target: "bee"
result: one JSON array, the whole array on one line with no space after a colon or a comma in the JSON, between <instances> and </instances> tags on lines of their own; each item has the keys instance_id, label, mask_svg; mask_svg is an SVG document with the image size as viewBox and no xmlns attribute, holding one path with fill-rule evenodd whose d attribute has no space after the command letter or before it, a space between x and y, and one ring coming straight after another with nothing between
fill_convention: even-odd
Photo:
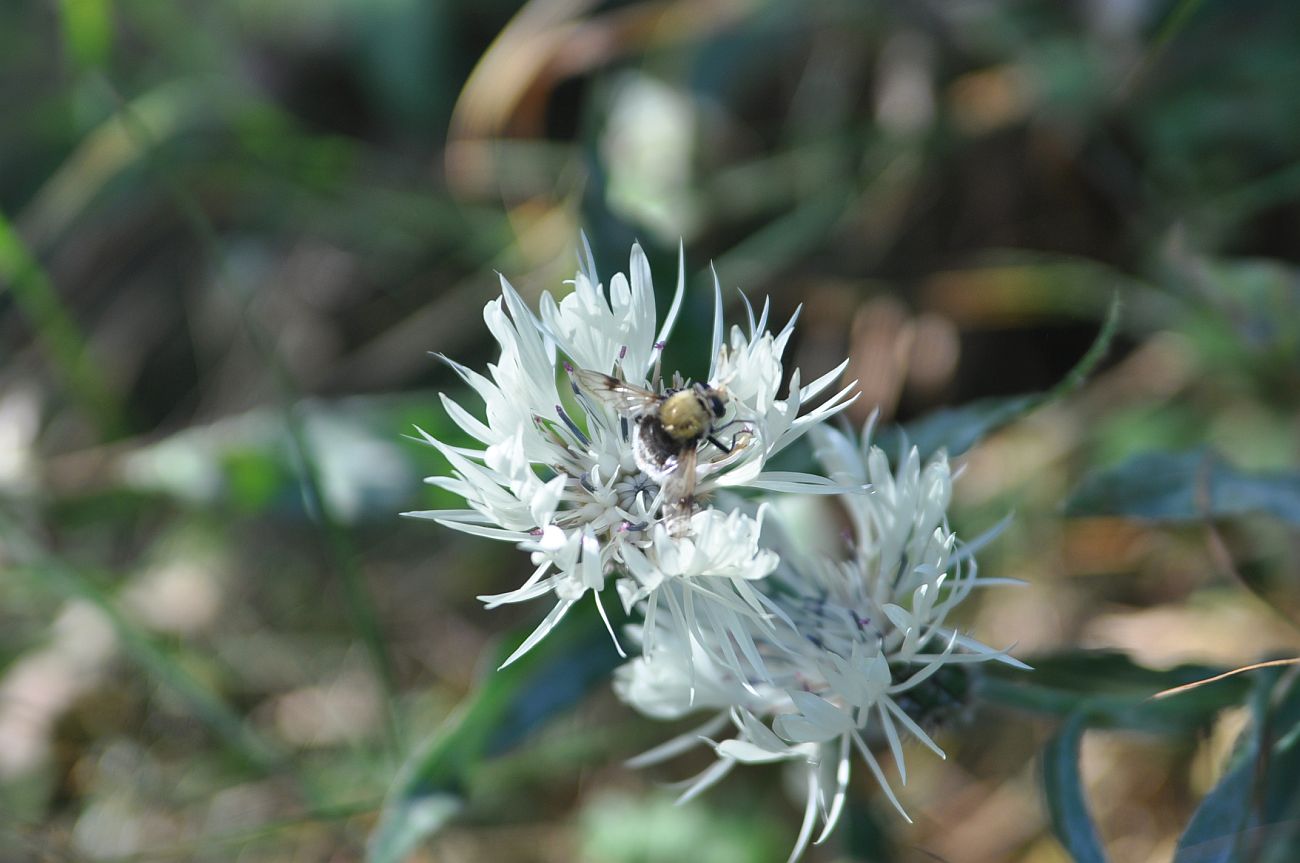
<instances>
[{"instance_id":1,"label":"bee","mask_svg":"<svg viewBox=\"0 0 1300 863\"><path fill-rule=\"evenodd\" d=\"M613 407L619 415L634 422L631 438L634 460L639 469L660 486L664 494L666 519L674 533L681 533L693 507L698 449L706 440L725 453L732 453L735 442L729 447L715 435L726 412L728 398L725 388L699 383L658 393L632 385L616 377L582 369L568 369L574 384L600 401Z\"/></svg>"}]
</instances>

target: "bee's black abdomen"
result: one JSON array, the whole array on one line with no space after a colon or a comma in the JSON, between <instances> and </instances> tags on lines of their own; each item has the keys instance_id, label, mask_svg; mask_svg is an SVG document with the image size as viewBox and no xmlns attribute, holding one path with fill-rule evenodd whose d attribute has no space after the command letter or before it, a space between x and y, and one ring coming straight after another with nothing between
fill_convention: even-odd
<instances>
[{"instance_id":1,"label":"bee's black abdomen","mask_svg":"<svg viewBox=\"0 0 1300 863\"><path fill-rule=\"evenodd\" d=\"M649 417L638 419L634 436L634 456L639 466L648 473L658 476L672 469L678 459L688 446L694 446L694 441L681 441L670 435L661 423Z\"/></svg>"}]
</instances>

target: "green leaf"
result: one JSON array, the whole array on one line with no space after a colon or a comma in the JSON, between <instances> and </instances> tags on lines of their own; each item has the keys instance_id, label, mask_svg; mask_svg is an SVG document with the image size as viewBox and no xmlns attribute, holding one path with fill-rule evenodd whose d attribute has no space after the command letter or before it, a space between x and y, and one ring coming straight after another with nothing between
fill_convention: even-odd
<instances>
[{"instance_id":1,"label":"green leaf","mask_svg":"<svg viewBox=\"0 0 1300 863\"><path fill-rule=\"evenodd\" d=\"M1267 828L1264 834L1268 837L1267 852L1260 858L1268 863L1286 863L1295 859L1294 850L1300 846L1300 784L1295 780L1300 774L1300 680L1293 675L1286 696L1280 700L1270 723L1277 740L1272 749L1265 783L1262 803L1263 821Z\"/></svg>"},{"instance_id":2,"label":"green leaf","mask_svg":"<svg viewBox=\"0 0 1300 863\"><path fill-rule=\"evenodd\" d=\"M978 689L981 699L1003 706L1064 717L1086 712L1093 727L1114 727L1162 733L1188 733L1205 725L1220 709L1242 703L1249 691L1249 681L1237 676L1164 698L1152 699L1156 693L1212 677L1224 669L1187 664L1166 670L1153 670L1138 665L1121 653L1080 651L1028 660L1035 670L1030 674L999 666L986 668Z\"/></svg>"},{"instance_id":3,"label":"green leaf","mask_svg":"<svg viewBox=\"0 0 1300 863\"><path fill-rule=\"evenodd\" d=\"M582 603L536 646L509 667L492 671L472 696L407 760L398 775L369 844L367 859L371 863L397 863L469 805L467 784L477 763L505 753L518 746L548 721L576 704L598 683L605 680L620 660L592 603ZM494 666L506 658L529 634L522 631L508 641Z\"/></svg>"},{"instance_id":4,"label":"green leaf","mask_svg":"<svg viewBox=\"0 0 1300 863\"><path fill-rule=\"evenodd\" d=\"M927 458L942 449L952 456L960 455L991 433L1009 424L1047 402L1051 398L1046 392L1005 397L993 397L976 400L955 408L943 408L905 426L884 429L875 436L875 443L892 455L902 445L908 444L916 446L922 459Z\"/></svg>"},{"instance_id":5,"label":"green leaf","mask_svg":"<svg viewBox=\"0 0 1300 863\"><path fill-rule=\"evenodd\" d=\"M875 435L875 442L888 453L895 453L904 442L916 446L923 459L943 449L951 456L960 455L989 434L1042 406L1065 396L1077 389L1085 382L1108 352L1118 328L1120 305L1118 294L1112 301L1102 326L1094 342L1078 362L1056 386L1045 392L979 399L957 408L944 408L906 425L882 429Z\"/></svg>"},{"instance_id":6,"label":"green leaf","mask_svg":"<svg viewBox=\"0 0 1300 863\"><path fill-rule=\"evenodd\" d=\"M64 40L68 53L78 66L85 69L102 67L107 61L113 38L113 26L111 0L60 0Z\"/></svg>"},{"instance_id":7,"label":"green leaf","mask_svg":"<svg viewBox=\"0 0 1300 863\"><path fill-rule=\"evenodd\" d=\"M1073 714L1045 748L1042 755L1042 772L1050 819L1057 837L1078 863L1105 863L1106 857L1097 831L1089 813L1079 770L1079 749L1086 722L1083 714Z\"/></svg>"},{"instance_id":8,"label":"green leaf","mask_svg":"<svg viewBox=\"0 0 1300 863\"><path fill-rule=\"evenodd\" d=\"M1295 781L1300 769L1300 680L1294 673L1274 669L1261 669L1250 673L1254 685L1251 693L1252 723L1241 735L1219 782L1201 801L1179 841L1174 863L1244 863L1263 860L1267 863L1289 863L1296 859L1296 850L1300 845L1300 785Z\"/></svg>"},{"instance_id":9,"label":"green leaf","mask_svg":"<svg viewBox=\"0 0 1300 863\"><path fill-rule=\"evenodd\" d=\"M1291 524L1300 525L1300 472L1248 472L1237 469L1209 450L1201 449L1180 453L1152 452L1138 455L1114 467L1087 476L1067 502L1065 511L1068 516L1116 516L1163 521L1198 521L1260 512L1270 514Z\"/></svg>"},{"instance_id":10,"label":"green leaf","mask_svg":"<svg viewBox=\"0 0 1300 863\"><path fill-rule=\"evenodd\" d=\"M15 305L24 315L50 359L63 375L72 393L80 399L98 423L105 437L115 437L123 430L124 424L116 398L89 352L85 336L57 291L51 278L32 254L13 223L0 211L0 297L11 293Z\"/></svg>"},{"instance_id":11,"label":"green leaf","mask_svg":"<svg viewBox=\"0 0 1300 863\"><path fill-rule=\"evenodd\" d=\"M1255 857L1249 850L1248 833L1257 823L1255 791L1265 728L1268 724L1269 698L1278 675L1272 671L1256 675L1251 700L1253 720L1249 728L1242 733L1225 773L1217 784L1201 801L1178 842L1174 863L1242 863Z\"/></svg>"},{"instance_id":12,"label":"green leaf","mask_svg":"<svg viewBox=\"0 0 1300 863\"><path fill-rule=\"evenodd\" d=\"M1258 752L1257 734L1252 732L1250 742L1238 752L1235 766L1227 772L1201 802L1178 843L1174 863L1232 863L1245 860L1241 853L1241 840L1251 817L1252 795Z\"/></svg>"}]
</instances>

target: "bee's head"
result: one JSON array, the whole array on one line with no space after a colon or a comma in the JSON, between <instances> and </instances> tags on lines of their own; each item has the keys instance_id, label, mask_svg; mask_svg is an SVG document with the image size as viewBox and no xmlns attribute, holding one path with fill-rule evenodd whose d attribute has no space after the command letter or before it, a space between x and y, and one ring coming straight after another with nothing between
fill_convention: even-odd
<instances>
[{"instance_id":1,"label":"bee's head","mask_svg":"<svg viewBox=\"0 0 1300 863\"><path fill-rule=\"evenodd\" d=\"M726 399L727 395L725 389L708 386L702 383L695 383L696 394L711 413L714 419L720 419L724 416L726 409Z\"/></svg>"}]
</instances>

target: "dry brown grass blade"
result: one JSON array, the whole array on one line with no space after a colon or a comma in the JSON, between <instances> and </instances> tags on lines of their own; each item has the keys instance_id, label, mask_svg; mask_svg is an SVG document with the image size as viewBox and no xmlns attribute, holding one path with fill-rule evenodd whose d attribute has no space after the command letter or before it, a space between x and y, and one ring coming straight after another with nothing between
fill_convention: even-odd
<instances>
[{"instance_id":1,"label":"dry brown grass blade","mask_svg":"<svg viewBox=\"0 0 1300 863\"><path fill-rule=\"evenodd\" d=\"M1151 700L1169 697L1192 689L1247 672L1263 668L1296 665L1300 664L1300 657L1295 657L1255 663L1230 670L1214 676L1158 692L1150 696Z\"/></svg>"}]
</instances>

